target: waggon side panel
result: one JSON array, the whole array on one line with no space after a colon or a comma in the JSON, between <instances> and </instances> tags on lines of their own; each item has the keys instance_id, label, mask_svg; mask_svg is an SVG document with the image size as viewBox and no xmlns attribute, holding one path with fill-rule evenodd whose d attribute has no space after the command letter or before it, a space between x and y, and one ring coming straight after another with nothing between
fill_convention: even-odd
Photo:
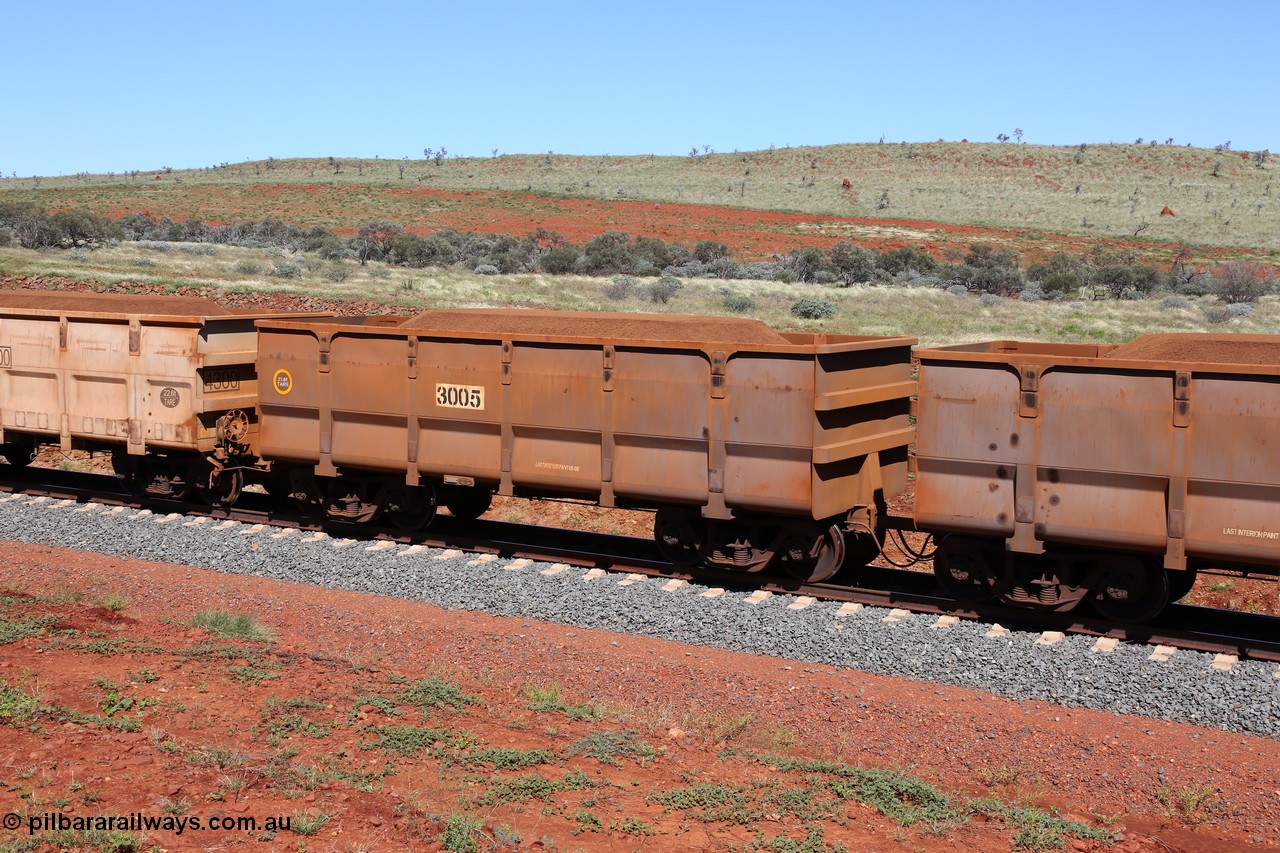
<instances>
[{"instance_id":1,"label":"waggon side panel","mask_svg":"<svg viewBox=\"0 0 1280 853\"><path fill-rule=\"evenodd\" d=\"M320 475L344 468L405 473L407 481L469 478L504 493L577 494L611 506L617 501L688 504L713 514L741 511L805 514L815 511L813 485L819 484L823 508L835 516L880 487L901 490L911 430L908 417L910 339L788 335L789 345L737 347L720 344L582 338L409 328L372 329L274 320L259 323L262 340L259 366L265 389L268 374L291 365L299 372L288 395L267 391L263 404L263 453L306 462L308 442L317 439L322 450L315 464ZM824 437L822 471L815 475L814 435ZM873 386L858 394L840 384L854 375ZM861 411L873 425L854 424L846 412ZM887 452L885 464L863 465L868 453L877 459L882 448ZM820 376L827 393L820 402L815 389ZM834 360L819 370L818 352ZM836 362L852 358L858 370Z\"/></svg>"},{"instance_id":2,"label":"waggon side panel","mask_svg":"<svg viewBox=\"0 0 1280 853\"><path fill-rule=\"evenodd\" d=\"M1186 557L1275 565L1280 561L1280 462L1275 443L1280 421L1280 369L1273 366L1102 359L1113 347L1032 344L1004 341L920 351L920 424L917 520L922 527L1008 537L1011 549L1033 551L1044 544L1108 546L1164 555L1168 567L1183 568Z\"/></svg>"},{"instance_id":3,"label":"waggon side panel","mask_svg":"<svg viewBox=\"0 0 1280 853\"><path fill-rule=\"evenodd\" d=\"M261 378L259 451L265 458L318 465L322 451L321 434L321 411L327 408L327 399L322 398L319 365L319 343L315 333L309 330L290 331L274 329L260 333L257 373Z\"/></svg>"}]
</instances>

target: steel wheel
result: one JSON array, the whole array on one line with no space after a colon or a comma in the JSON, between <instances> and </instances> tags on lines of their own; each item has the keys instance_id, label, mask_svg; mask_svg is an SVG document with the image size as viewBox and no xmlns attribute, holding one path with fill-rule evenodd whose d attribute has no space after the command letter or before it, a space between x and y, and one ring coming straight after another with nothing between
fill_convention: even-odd
<instances>
[{"instance_id":1,"label":"steel wheel","mask_svg":"<svg viewBox=\"0 0 1280 853\"><path fill-rule=\"evenodd\" d=\"M197 491L204 500L212 506L223 507L231 506L239 499L243 486L243 471L239 469L221 469L211 471L200 479L207 480L207 485L197 486Z\"/></svg>"},{"instance_id":2,"label":"steel wheel","mask_svg":"<svg viewBox=\"0 0 1280 853\"><path fill-rule=\"evenodd\" d=\"M461 520L471 521L478 518L489 510L492 500L492 494L485 488L468 488L450 492L443 502L452 515Z\"/></svg>"},{"instance_id":3,"label":"steel wheel","mask_svg":"<svg viewBox=\"0 0 1280 853\"><path fill-rule=\"evenodd\" d=\"M1196 569L1189 569L1181 571L1165 571L1169 581L1169 602L1175 602L1180 600L1190 593L1196 581L1197 575Z\"/></svg>"},{"instance_id":4,"label":"steel wheel","mask_svg":"<svg viewBox=\"0 0 1280 853\"><path fill-rule=\"evenodd\" d=\"M689 520L688 514L677 510L663 509L655 513L654 530L654 537L662 556L674 565L687 567L696 565L702 561L699 551L699 541Z\"/></svg>"},{"instance_id":5,"label":"steel wheel","mask_svg":"<svg viewBox=\"0 0 1280 853\"><path fill-rule=\"evenodd\" d=\"M787 534L784 547L781 553L781 566L793 577L800 581L813 583L829 579L838 572L845 560L846 542L843 532L837 524L830 524L825 529L815 524L810 528L801 528Z\"/></svg>"},{"instance_id":6,"label":"steel wheel","mask_svg":"<svg viewBox=\"0 0 1280 853\"><path fill-rule=\"evenodd\" d=\"M11 466L18 467L26 467L33 461L35 453L35 446L16 442L0 444L0 453Z\"/></svg>"},{"instance_id":7,"label":"steel wheel","mask_svg":"<svg viewBox=\"0 0 1280 853\"><path fill-rule=\"evenodd\" d=\"M434 490L428 487L395 486L388 491L384 511L393 525L403 530L416 530L428 526L434 519L437 509L437 502Z\"/></svg>"},{"instance_id":8,"label":"steel wheel","mask_svg":"<svg viewBox=\"0 0 1280 853\"><path fill-rule=\"evenodd\" d=\"M1169 603L1170 587L1167 572L1160 566L1129 555L1106 555L1099 562L1099 578L1092 595L1093 608L1106 620L1122 623L1142 623L1154 618Z\"/></svg>"},{"instance_id":9,"label":"steel wheel","mask_svg":"<svg viewBox=\"0 0 1280 853\"><path fill-rule=\"evenodd\" d=\"M934 559L934 573L944 593L961 602L978 603L989 600L994 596L995 578L985 553L986 549L981 542L951 535L946 537L939 542Z\"/></svg>"}]
</instances>

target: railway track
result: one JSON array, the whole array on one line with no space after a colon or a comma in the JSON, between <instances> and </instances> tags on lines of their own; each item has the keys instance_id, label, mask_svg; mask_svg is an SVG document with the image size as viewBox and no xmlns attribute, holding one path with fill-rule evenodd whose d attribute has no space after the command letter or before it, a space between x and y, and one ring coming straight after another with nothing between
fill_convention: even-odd
<instances>
[{"instance_id":1,"label":"railway track","mask_svg":"<svg viewBox=\"0 0 1280 853\"><path fill-rule=\"evenodd\" d=\"M940 593L931 573L874 567L843 571L839 583L805 584L790 578L707 569L683 570L664 560L652 540L485 520L462 522L441 515L428 531L407 532L381 526L320 520L274 509L265 495L245 494L241 505L228 509L124 493L113 476L38 468L8 469L0 492L148 509L157 514L174 513L325 533L336 538L397 543L605 569L657 578L681 580L725 589L752 590L977 621L1007 628L1039 632L1050 641L1054 633L1081 635L1120 642L1219 654L1227 665L1234 659L1280 661L1280 617L1172 603L1156 621L1139 625L1116 625L1086 613L1050 613L991 604L960 604Z\"/></svg>"}]
</instances>

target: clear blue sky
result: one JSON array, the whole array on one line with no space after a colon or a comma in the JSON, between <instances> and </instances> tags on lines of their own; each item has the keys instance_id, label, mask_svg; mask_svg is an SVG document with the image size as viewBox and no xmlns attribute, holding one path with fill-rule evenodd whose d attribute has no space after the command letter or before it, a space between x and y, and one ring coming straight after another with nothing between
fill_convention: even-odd
<instances>
[{"instance_id":1,"label":"clear blue sky","mask_svg":"<svg viewBox=\"0 0 1280 853\"><path fill-rule=\"evenodd\" d=\"M724 151L851 142L956 140L989 141L1022 127L1027 143L1068 144L1151 140L1280 152L1280 122L1274 61L1280 29L1280 1L1245 0L1223 5L1177 0L1162 2L878 2L547 2L322 2L114 2L13 3L3 12L6 82L0 126L0 172L22 176L195 167L274 156L421 157L425 146L476 157L492 153L685 154L695 145Z\"/></svg>"}]
</instances>

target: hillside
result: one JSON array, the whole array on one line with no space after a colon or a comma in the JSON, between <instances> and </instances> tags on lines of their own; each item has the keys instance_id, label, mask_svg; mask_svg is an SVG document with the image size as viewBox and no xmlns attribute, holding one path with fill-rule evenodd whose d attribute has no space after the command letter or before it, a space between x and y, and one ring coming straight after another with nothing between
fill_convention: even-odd
<instances>
[{"instance_id":1,"label":"hillside","mask_svg":"<svg viewBox=\"0 0 1280 853\"><path fill-rule=\"evenodd\" d=\"M502 155L486 158L379 159L350 157L256 161L200 169L0 180L0 200L30 201L47 208L81 208L116 216L140 210L181 220L231 221L269 216L348 231L373 218L390 219L422 232L447 227L522 233L542 225L577 240L614 227L671 239L722 239L749 254L764 254L784 247L837 241L925 244L937 234L945 245L976 238L956 226L976 226L1014 235L1025 251L1042 239L1057 244L1086 244L1095 240L1135 242L1153 250L1180 241L1202 248L1200 254L1274 260L1280 256L1275 160L1266 152L1242 152L1157 145L1096 145L1061 147L989 143L940 143L847 145L677 157L635 156ZM778 239L732 239L736 231L778 233Z\"/></svg>"}]
</instances>

